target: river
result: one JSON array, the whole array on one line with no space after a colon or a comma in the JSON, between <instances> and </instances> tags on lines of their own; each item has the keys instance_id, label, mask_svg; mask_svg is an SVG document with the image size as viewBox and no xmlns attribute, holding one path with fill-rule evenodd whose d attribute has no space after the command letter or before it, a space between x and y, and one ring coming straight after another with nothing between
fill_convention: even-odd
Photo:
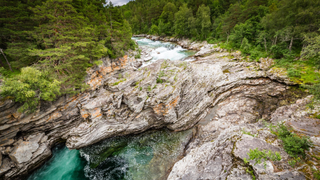
<instances>
[{"instance_id":1,"label":"river","mask_svg":"<svg viewBox=\"0 0 320 180\"><path fill-rule=\"evenodd\" d=\"M185 146L192 136L192 130L181 132L172 132L166 129L149 131L138 135L110 138L88 147L78 150L69 150L65 145L61 144L52 149L53 157L29 176L27 180L124 180L139 180L162 179L167 176L175 162L183 156ZM169 42L154 41L144 38L132 38L137 42L140 47L146 47L150 50L149 54L153 57L150 61L144 62L143 67L160 59L181 60L192 56L195 52L184 49L180 46Z\"/></svg>"}]
</instances>

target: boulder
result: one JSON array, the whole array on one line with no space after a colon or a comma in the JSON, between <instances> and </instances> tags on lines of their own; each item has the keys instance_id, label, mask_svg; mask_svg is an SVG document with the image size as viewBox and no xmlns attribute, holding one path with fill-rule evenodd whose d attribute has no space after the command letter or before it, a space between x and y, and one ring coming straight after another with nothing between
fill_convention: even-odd
<instances>
[{"instance_id":1,"label":"boulder","mask_svg":"<svg viewBox=\"0 0 320 180\"><path fill-rule=\"evenodd\" d=\"M39 142L44 135L44 133L38 133L40 134L29 136L29 138L25 141L21 140L17 142L17 144L12 151L9 156L16 164L20 164L29 161L32 157L33 153L39 148Z\"/></svg>"}]
</instances>

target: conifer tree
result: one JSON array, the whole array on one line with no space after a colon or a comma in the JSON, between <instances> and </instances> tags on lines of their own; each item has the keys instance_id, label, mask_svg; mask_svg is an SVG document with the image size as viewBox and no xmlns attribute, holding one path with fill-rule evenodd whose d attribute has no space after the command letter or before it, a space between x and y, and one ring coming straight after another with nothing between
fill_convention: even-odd
<instances>
[{"instance_id":1,"label":"conifer tree","mask_svg":"<svg viewBox=\"0 0 320 180\"><path fill-rule=\"evenodd\" d=\"M175 30L175 34L178 36L188 36L190 34L188 26L188 19L191 17L193 17L192 12L187 6L187 4L183 4L180 8L178 12L175 15L175 25L174 23Z\"/></svg>"},{"instance_id":2,"label":"conifer tree","mask_svg":"<svg viewBox=\"0 0 320 180\"><path fill-rule=\"evenodd\" d=\"M204 5L202 5L198 8L197 15L197 22L198 32L200 32L201 38L202 39L206 39L211 29L210 11L210 8Z\"/></svg>"},{"instance_id":3,"label":"conifer tree","mask_svg":"<svg viewBox=\"0 0 320 180\"><path fill-rule=\"evenodd\" d=\"M40 23L39 25L34 31L30 32L42 48L41 49L35 48L30 50L30 55L39 57L40 61L40 65L42 69L52 72L57 78L62 80L62 87L65 92L71 92L82 87L83 80L86 73L86 68L90 66L93 62L107 53L107 50L104 46L104 41L98 41L97 31L94 28L90 23L89 19L82 16L82 14L77 12L71 4L72 0L48 0L48 1L32 9L35 15L34 20Z\"/></svg>"}]
</instances>

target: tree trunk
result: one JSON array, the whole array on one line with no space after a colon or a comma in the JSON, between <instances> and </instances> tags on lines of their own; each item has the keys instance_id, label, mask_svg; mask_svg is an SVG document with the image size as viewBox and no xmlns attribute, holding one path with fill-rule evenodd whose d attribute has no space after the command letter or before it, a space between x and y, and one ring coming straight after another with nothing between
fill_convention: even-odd
<instances>
[{"instance_id":1,"label":"tree trunk","mask_svg":"<svg viewBox=\"0 0 320 180\"><path fill-rule=\"evenodd\" d=\"M289 51L291 52L293 42L293 38L292 36L289 47Z\"/></svg>"},{"instance_id":2,"label":"tree trunk","mask_svg":"<svg viewBox=\"0 0 320 180\"><path fill-rule=\"evenodd\" d=\"M229 34L227 33L226 32L227 36L227 43L228 45Z\"/></svg>"},{"instance_id":3,"label":"tree trunk","mask_svg":"<svg viewBox=\"0 0 320 180\"><path fill-rule=\"evenodd\" d=\"M4 57L9 67L10 71L12 71L12 70L11 66L4 53L2 49L0 49L0 51Z\"/></svg>"},{"instance_id":4,"label":"tree trunk","mask_svg":"<svg viewBox=\"0 0 320 180\"><path fill-rule=\"evenodd\" d=\"M243 37L240 48L242 48L243 43L243 39L244 39Z\"/></svg>"},{"instance_id":5,"label":"tree trunk","mask_svg":"<svg viewBox=\"0 0 320 180\"><path fill-rule=\"evenodd\" d=\"M279 36L276 36L274 43L274 45L277 45L277 37Z\"/></svg>"},{"instance_id":6,"label":"tree trunk","mask_svg":"<svg viewBox=\"0 0 320 180\"><path fill-rule=\"evenodd\" d=\"M266 52L267 54L267 49L266 38L264 38L264 44Z\"/></svg>"}]
</instances>

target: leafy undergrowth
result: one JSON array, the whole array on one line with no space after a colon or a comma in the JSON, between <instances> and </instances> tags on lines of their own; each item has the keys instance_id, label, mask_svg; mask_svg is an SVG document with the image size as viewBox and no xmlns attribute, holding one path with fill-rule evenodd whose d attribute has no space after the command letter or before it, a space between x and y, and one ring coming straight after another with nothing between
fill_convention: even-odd
<instances>
[{"instance_id":1,"label":"leafy undergrowth","mask_svg":"<svg viewBox=\"0 0 320 180\"><path fill-rule=\"evenodd\" d=\"M280 124L277 126L269 125L269 127L271 131L271 133L275 134L278 138L282 140L283 147L286 152L293 158L296 158L300 156L304 158L306 157L305 151L310 149L313 145L311 141L308 137L304 136L299 136L296 134L292 132L290 132L286 126L282 124Z\"/></svg>"},{"instance_id":2,"label":"leafy undergrowth","mask_svg":"<svg viewBox=\"0 0 320 180\"><path fill-rule=\"evenodd\" d=\"M251 148L249 154L248 152L249 160L255 160L255 165L263 162L264 167L266 170L267 163L266 165L266 160L276 161L280 161L282 159L280 153L278 152L273 152L269 150L268 152L265 150L261 151L257 148L253 150ZM247 165L248 161L245 157L244 159L245 165L246 163Z\"/></svg>"},{"instance_id":3,"label":"leafy undergrowth","mask_svg":"<svg viewBox=\"0 0 320 180\"><path fill-rule=\"evenodd\" d=\"M313 154L307 153L306 155L306 152L310 150L311 147L313 147L313 143L312 142L308 136L299 135L293 132L286 126L282 124L280 124L277 126L265 124L270 128L271 133L275 134L278 138L282 140L282 144L284 149L289 155L291 157L288 163L292 168L301 167L299 169L307 178L320 180L320 171L316 169L314 169L315 165L313 161L314 160L318 161L320 157L318 157Z\"/></svg>"},{"instance_id":4,"label":"leafy undergrowth","mask_svg":"<svg viewBox=\"0 0 320 180\"><path fill-rule=\"evenodd\" d=\"M241 51L245 61L255 61L259 62L260 58L270 57L275 59L274 68L284 68L287 72L287 74L290 80L298 84L302 87L308 89L310 93L314 95L315 99L320 100L320 66L317 59L311 58L305 59L300 56L300 49L295 51L291 53L287 52L288 53L281 52L280 54L274 51L271 51L268 53L257 47L251 47L247 49L232 46L232 43L219 43L220 48L226 49L231 52L237 49Z\"/></svg>"},{"instance_id":5,"label":"leafy undergrowth","mask_svg":"<svg viewBox=\"0 0 320 180\"><path fill-rule=\"evenodd\" d=\"M317 69L317 64L315 64L315 61L311 59L306 60L302 60L282 59L278 59L280 60L276 60L276 66L278 67L285 68L287 69L287 73L290 78L292 81L302 85L306 85L319 84L320 82L320 75L318 67Z\"/></svg>"}]
</instances>

